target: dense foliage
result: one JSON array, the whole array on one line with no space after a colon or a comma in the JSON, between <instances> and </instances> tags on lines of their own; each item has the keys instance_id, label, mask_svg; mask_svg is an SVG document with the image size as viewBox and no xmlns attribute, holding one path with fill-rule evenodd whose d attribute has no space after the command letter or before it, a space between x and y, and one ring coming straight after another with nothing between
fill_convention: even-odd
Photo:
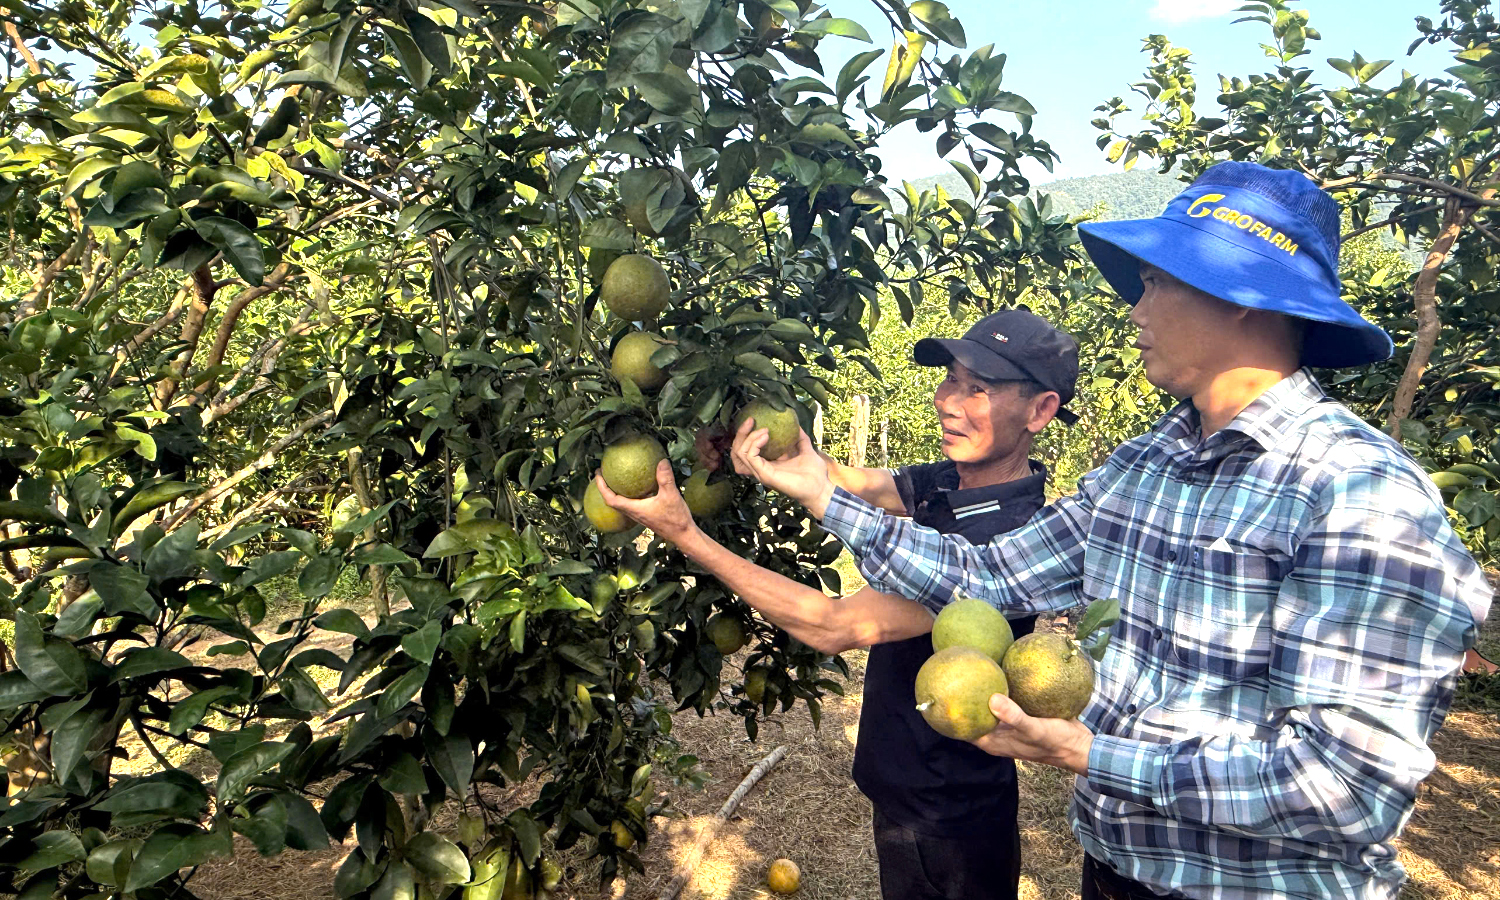
<instances>
[{"instance_id":1,"label":"dense foliage","mask_svg":"<svg viewBox=\"0 0 1500 900\"><path fill-rule=\"evenodd\" d=\"M1020 160L1052 161L1024 99L1001 88L1005 58L988 47L963 52L965 31L940 2L880 3L895 40L822 74L820 41L870 38L859 25L809 4L676 0L565 4L312 0L295 3L21 2L4 4L7 66L0 179L9 232L0 370L3 615L15 628L0 668L10 801L0 814L0 892L27 896L191 896L191 872L242 834L263 854L357 839L334 884L340 897L522 896L556 887L549 852L581 845L607 880L628 864L654 810L653 773L690 778L692 760L672 752L669 709L731 707L754 736L758 714L803 701L814 714L842 665L786 638L638 529L601 537L582 525L578 504L605 445L632 431L657 436L686 476L696 430L726 422L748 398L825 399L840 358L862 359L884 287L907 320L923 302L1007 302L1067 257L1071 229L1027 219L1008 198L1028 191ZM783 500L736 482L736 504L708 526L739 554L813 584L836 587L835 543ZM873 144L908 120L930 133L983 202L893 209ZM672 306L659 320L631 324L607 313L597 288L612 259L633 250L659 259L672 280ZM752 704L702 627L713 613L741 619L752 640L747 663L769 671L764 696ZM671 378L649 394L611 375L610 348L637 326L666 337L654 360ZM369 612L330 599L351 568L369 585ZM445 803L462 810L456 832L429 827ZM292 575L300 598L288 609L267 600ZM533 801L506 805L499 790L525 784Z\"/></svg>"}]
</instances>

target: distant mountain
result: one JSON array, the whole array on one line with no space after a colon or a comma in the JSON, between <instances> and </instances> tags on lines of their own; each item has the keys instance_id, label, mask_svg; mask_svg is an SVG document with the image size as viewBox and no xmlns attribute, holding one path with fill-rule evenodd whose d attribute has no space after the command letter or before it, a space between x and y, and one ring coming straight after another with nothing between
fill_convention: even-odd
<instances>
[{"instance_id":1,"label":"distant mountain","mask_svg":"<svg viewBox=\"0 0 1500 900\"><path fill-rule=\"evenodd\" d=\"M1172 177L1148 171L1132 171L1062 179L1034 187L1031 195L1044 194L1050 196L1054 212L1072 216L1087 212L1097 205L1102 205L1100 219L1105 220L1152 217L1159 214L1170 199L1183 189L1183 183ZM951 196L972 201L972 193L957 172L950 171L911 181L918 192L940 186ZM891 193L899 195L899 187Z\"/></svg>"}]
</instances>

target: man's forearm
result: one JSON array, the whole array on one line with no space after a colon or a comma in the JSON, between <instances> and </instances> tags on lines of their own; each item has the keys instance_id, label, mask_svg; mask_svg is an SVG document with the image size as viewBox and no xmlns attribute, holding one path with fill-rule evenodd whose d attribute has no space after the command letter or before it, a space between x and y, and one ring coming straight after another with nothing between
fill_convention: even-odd
<instances>
[{"instance_id":1,"label":"man's forearm","mask_svg":"<svg viewBox=\"0 0 1500 900\"><path fill-rule=\"evenodd\" d=\"M915 636L930 630L932 616L916 604L866 591L846 600L827 597L823 592L751 563L697 530L677 543L681 551L707 570L767 619L799 640L823 652L833 653L881 642Z\"/></svg>"}]
</instances>

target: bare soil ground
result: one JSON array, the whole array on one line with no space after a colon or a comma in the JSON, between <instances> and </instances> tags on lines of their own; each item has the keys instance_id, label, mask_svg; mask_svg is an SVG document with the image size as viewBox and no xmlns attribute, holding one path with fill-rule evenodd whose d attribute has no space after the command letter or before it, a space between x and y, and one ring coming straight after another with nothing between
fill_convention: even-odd
<instances>
[{"instance_id":1,"label":"bare soil ground","mask_svg":"<svg viewBox=\"0 0 1500 900\"><path fill-rule=\"evenodd\" d=\"M857 735L864 653L846 654L854 673L844 698L829 697L819 729L814 729L804 706L763 723L758 743L747 742L740 720L728 714L700 718L691 711L677 714L674 731L685 751L697 755L712 779L703 790L683 788L668 792L678 816L654 820L650 843L640 851L647 871L599 888L591 862L580 855L566 859L567 877L558 896L587 900L656 898L699 833L752 766L779 744L789 745L788 757L761 781L710 845L681 896L690 900L747 900L774 897L764 883L765 868L777 857L791 858L803 869L801 900L879 898L878 877L870 835L871 808L848 777ZM1490 682L1470 682L1465 698L1432 743L1440 764L1426 783L1400 845L1400 857L1410 876L1401 900L1500 899L1500 675ZM1047 766L1021 766L1023 857L1022 900L1077 900L1081 855L1065 818L1073 778ZM265 860L243 841L234 857L205 864L192 884L204 900L298 900L333 897L332 877L349 848L337 847L318 853L290 852ZM1481 651L1500 660L1500 609L1495 609L1484 631Z\"/></svg>"}]
</instances>

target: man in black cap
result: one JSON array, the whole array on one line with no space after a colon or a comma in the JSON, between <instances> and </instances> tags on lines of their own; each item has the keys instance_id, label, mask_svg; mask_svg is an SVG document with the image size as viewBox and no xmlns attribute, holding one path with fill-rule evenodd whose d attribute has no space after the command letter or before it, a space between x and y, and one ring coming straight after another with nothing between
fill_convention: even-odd
<instances>
[{"instance_id":1,"label":"man in black cap","mask_svg":"<svg viewBox=\"0 0 1500 900\"><path fill-rule=\"evenodd\" d=\"M930 613L913 602L867 588L839 600L746 561L708 538L694 524L665 464L658 472L658 495L638 502L617 497L597 478L604 501L639 520L706 568L769 620L811 646L829 653L870 645L853 777L874 805L874 827L882 893L887 900L982 900L1017 897L1020 871L1015 763L935 733L917 713L913 688L917 672L932 653ZM1076 341L1026 309L1012 309L986 316L958 340L923 339L912 352L917 364L948 369L934 396L945 461L890 470L848 467L827 459L832 480L873 505L979 544L1021 525L1045 504L1046 469L1029 457L1035 435L1056 416L1071 424L1075 417L1061 406L1073 398L1078 366ZM1035 615L1011 620L1016 636L1032 632ZM799 452L815 452L804 433ZM705 462L717 467L717 454L707 451Z\"/></svg>"}]
</instances>

